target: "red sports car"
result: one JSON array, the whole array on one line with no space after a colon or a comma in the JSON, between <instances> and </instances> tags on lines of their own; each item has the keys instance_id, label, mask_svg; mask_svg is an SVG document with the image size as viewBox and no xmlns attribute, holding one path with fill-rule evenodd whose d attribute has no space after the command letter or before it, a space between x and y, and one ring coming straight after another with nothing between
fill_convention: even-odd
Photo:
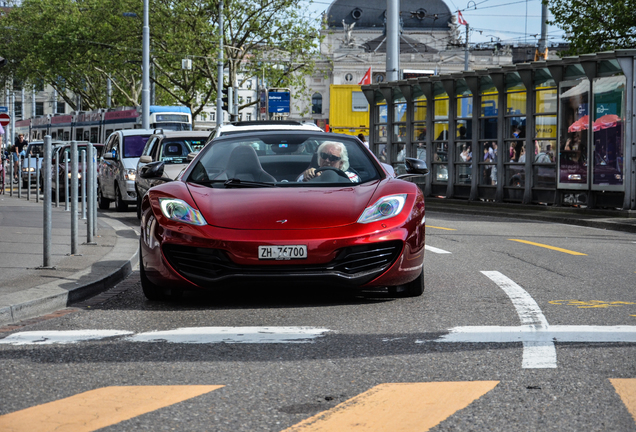
<instances>
[{"instance_id":1,"label":"red sports car","mask_svg":"<svg viewBox=\"0 0 636 432\"><path fill-rule=\"evenodd\" d=\"M214 139L205 146L176 180L151 188L143 199L141 206L140 273L143 292L150 300L164 300L177 296L185 290L211 290L241 281L259 283L274 281L308 287L316 283L326 286L371 290L388 288L393 294L401 296L419 296L424 291L425 211L424 195L416 184L403 180L408 177L428 174L424 161L406 158L404 175L393 176L357 138L345 135L299 131L242 133ZM139 175L146 178L162 177L163 162L154 162L142 168Z\"/></svg>"}]
</instances>

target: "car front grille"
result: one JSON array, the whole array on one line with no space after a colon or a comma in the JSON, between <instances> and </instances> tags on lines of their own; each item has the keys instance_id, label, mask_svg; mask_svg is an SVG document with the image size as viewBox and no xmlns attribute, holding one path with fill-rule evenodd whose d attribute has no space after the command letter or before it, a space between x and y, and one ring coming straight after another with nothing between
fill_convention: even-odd
<instances>
[{"instance_id":1,"label":"car front grille","mask_svg":"<svg viewBox=\"0 0 636 432\"><path fill-rule=\"evenodd\" d=\"M368 282L391 266L398 257L402 250L402 241L391 241L344 248L338 251L336 258L327 264L309 265L300 263L276 265L238 265L231 261L224 250L167 244L163 245L163 252L170 265L180 274L187 279L199 285L236 278L288 278L286 277L317 279L328 279L350 285L358 285Z\"/></svg>"}]
</instances>

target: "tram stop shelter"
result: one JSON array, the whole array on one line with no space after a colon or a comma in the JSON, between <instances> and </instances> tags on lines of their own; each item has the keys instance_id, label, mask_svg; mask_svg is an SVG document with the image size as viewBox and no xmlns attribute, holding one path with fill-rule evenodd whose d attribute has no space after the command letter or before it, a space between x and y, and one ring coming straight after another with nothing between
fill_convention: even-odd
<instances>
[{"instance_id":1,"label":"tram stop shelter","mask_svg":"<svg viewBox=\"0 0 636 432\"><path fill-rule=\"evenodd\" d=\"M636 126L634 109L636 97L636 49L629 49L447 74L361 86L370 107L370 146L376 155L399 170L405 156L426 160L432 174L418 180L425 195L459 199L562 206L575 205L593 208L636 209Z\"/></svg>"}]
</instances>

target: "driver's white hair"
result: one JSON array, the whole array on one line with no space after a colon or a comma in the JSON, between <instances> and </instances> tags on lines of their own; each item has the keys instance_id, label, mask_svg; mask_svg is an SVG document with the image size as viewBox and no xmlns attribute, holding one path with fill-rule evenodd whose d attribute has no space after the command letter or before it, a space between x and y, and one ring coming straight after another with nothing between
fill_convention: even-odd
<instances>
[{"instance_id":1,"label":"driver's white hair","mask_svg":"<svg viewBox=\"0 0 636 432\"><path fill-rule=\"evenodd\" d=\"M341 151L340 155L342 163L341 170L346 171L349 167L348 153L346 147L342 142L330 141L325 141L318 147L317 152L319 158L320 152L329 146L334 146Z\"/></svg>"}]
</instances>

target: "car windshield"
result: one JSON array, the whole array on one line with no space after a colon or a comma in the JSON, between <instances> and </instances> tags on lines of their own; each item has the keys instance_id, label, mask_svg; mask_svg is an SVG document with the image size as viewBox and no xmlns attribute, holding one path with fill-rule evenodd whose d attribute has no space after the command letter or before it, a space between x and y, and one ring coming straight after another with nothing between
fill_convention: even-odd
<instances>
[{"instance_id":1,"label":"car windshield","mask_svg":"<svg viewBox=\"0 0 636 432\"><path fill-rule=\"evenodd\" d=\"M28 148L28 154L32 156L43 156L43 144L30 144Z\"/></svg>"},{"instance_id":2,"label":"car windshield","mask_svg":"<svg viewBox=\"0 0 636 432\"><path fill-rule=\"evenodd\" d=\"M148 136L131 135L131 136L124 136L123 157L128 158L139 157L141 156L146 143L150 137Z\"/></svg>"},{"instance_id":3,"label":"car windshield","mask_svg":"<svg viewBox=\"0 0 636 432\"><path fill-rule=\"evenodd\" d=\"M162 148L160 160L167 164L179 164L188 163L187 158L189 153L201 150L205 144L206 138L199 139L173 139L165 140L162 144Z\"/></svg>"},{"instance_id":4,"label":"car windshield","mask_svg":"<svg viewBox=\"0 0 636 432\"><path fill-rule=\"evenodd\" d=\"M189 173L187 181L218 187L243 187L278 186L299 187L360 184L380 179L382 175L376 161L366 148L354 138L343 135L329 134L323 133L273 133L247 134L218 138L212 141L205 147Z\"/></svg>"}]
</instances>

